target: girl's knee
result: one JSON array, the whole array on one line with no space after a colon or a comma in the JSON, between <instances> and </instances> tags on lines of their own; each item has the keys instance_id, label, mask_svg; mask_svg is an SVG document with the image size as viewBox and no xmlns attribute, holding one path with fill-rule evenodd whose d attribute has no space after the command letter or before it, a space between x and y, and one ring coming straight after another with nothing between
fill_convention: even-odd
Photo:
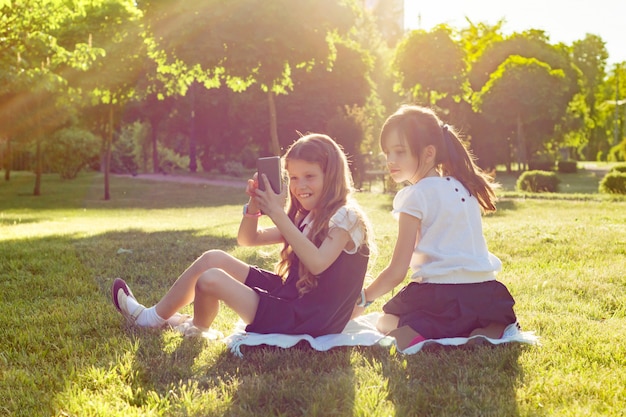
<instances>
[{"instance_id":1,"label":"girl's knee","mask_svg":"<svg viewBox=\"0 0 626 417\"><path fill-rule=\"evenodd\" d=\"M377 320L376 327L378 331L384 334L388 333L393 330L397 328L399 323L399 317L391 314L384 314Z\"/></svg>"},{"instance_id":2,"label":"girl's knee","mask_svg":"<svg viewBox=\"0 0 626 417\"><path fill-rule=\"evenodd\" d=\"M207 270L200 276L196 282L195 289L196 293L206 294L207 295L216 294L219 290L220 277L221 270L214 268L212 268Z\"/></svg>"},{"instance_id":3,"label":"girl's knee","mask_svg":"<svg viewBox=\"0 0 626 417\"><path fill-rule=\"evenodd\" d=\"M216 267L220 265L222 261L228 254L221 250L213 249L205 252L198 258L197 262L201 263L205 269L210 269L208 268Z\"/></svg>"}]
</instances>

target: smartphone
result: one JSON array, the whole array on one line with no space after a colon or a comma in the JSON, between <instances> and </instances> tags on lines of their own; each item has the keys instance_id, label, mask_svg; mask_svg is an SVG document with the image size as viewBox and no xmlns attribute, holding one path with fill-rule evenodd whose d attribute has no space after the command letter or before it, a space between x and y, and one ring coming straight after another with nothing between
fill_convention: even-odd
<instances>
[{"instance_id":1,"label":"smartphone","mask_svg":"<svg viewBox=\"0 0 626 417\"><path fill-rule=\"evenodd\" d=\"M278 194L281 192L281 180L282 176L281 171L281 162L279 156L268 157L258 158L257 162L258 180L258 188L263 191L265 191L265 185L262 178L262 174L266 175L274 192Z\"/></svg>"}]
</instances>

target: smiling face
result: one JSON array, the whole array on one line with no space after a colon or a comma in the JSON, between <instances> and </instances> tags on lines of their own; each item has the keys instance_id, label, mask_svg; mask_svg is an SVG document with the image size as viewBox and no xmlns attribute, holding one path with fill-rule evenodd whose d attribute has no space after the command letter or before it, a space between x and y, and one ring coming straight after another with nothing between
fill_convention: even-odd
<instances>
[{"instance_id":1,"label":"smiling face","mask_svg":"<svg viewBox=\"0 0 626 417\"><path fill-rule=\"evenodd\" d=\"M289 176L289 189L292 196L295 197L300 204L305 210L310 211L316 207L322 195L324 180L324 173L319 164L309 162L299 159L288 159L286 166Z\"/></svg>"}]
</instances>

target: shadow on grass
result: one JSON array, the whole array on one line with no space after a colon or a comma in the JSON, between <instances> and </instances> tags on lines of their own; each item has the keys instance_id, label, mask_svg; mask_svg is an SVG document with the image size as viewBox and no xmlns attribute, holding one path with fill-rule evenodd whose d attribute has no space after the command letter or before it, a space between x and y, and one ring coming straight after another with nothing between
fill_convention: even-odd
<instances>
[{"instance_id":1,"label":"shadow on grass","mask_svg":"<svg viewBox=\"0 0 626 417\"><path fill-rule=\"evenodd\" d=\"M331 352L317 352L305 343L290 349L263 347L244 349L244 359L231 354L223 343L184 338L172 331L158 331L134 328L122 323L122 330L138 344L133 363L143 392L153 391L166 398L173 388L176 393L184 385L195 385L204 396L226 392L232 399L228 401L221 399L220 412L214 415L252 416L261 415L350 415L354 401L354 371L350 365L350 349L335 349ZM79 257L95 277L103 296L109 298L110 285L115 276L125 277L135 296L145 305L152 305L166 292L179 274L202 252L211 248L219 248L227 251L235 246L235 241L214 236L194 236L188 232L171 232L145 233L138 231L108 233L77 242ZM216 327L227 334L238 318L228 308L222 307L216 321ZM241 260L270 268L269 260L252 253ZM132 248L130 252L116 254L119 247ZM119 315L111 305L110 314ZM141 397L128 400L141 403Z\"/></svg>"},{"instance_id":2,"label":"shadow on grass","mask_svg":"<svg viewBox=\"0 0 626 417\"><path fill-rule=\"evenodd\" d=\"M457 409L460 415L498 415L517 416L516 385L521 376L518 360L521 349L518 345L472 348L431 348L412 356L390 355L388 350L373 348L343 348L325 352L314 351L305 341L292 349L268 347L251 347L243 349L244 359L237 358L222 346L201 340L184 339L173 352L164 351L162 339L149 335L139 338L140 347L137 353L137 370L146 380L146 389L155 389L162 396L166 396L172 386L179 386L183 382L196 384L201 392L220 393L230 398L217 415L237 416L270 415L353 415L357 385L350 354L356 350L372 362L380 362L383 376L387 381L386 395L398 416L439 415L441 410ZM136 284L145 288L152 287L145 277L135 276ZM109 239L123 244L130 236L124 233ZM157 234L159 242L173 240L165 234ZM514 209L516 202L506 201L503 209Z\"/></svg>"},{"instance_id":3,"label":"shadow on grass","mask_svg":"<svg viewBox=\"0 0 626 417\"><path fill-rule=\"evenodd\" d=\"M153 405L155 392L166 415L171 403L183 408L186 389L194 387L193 405L203 410L202 415L354 415L355 404L363 408L363 399L356 401L358 385L364 380L355 376L354 354L382 365L370 381L377 382L382 376L388 380L386 394L396 410L396 415L435 415L441 405L454 400L464 415L516 415L515 382L520 376L515 345L501 348L456 349L424 352L408 357L390 355L388 350L372 348L339 348L319 353L304 344L287 350L265 347L245 349L243 359L232 355L222 343L209 343L200 339L185 339L171 331L142 330L128 327L110 301L110 286L116 275L126 278L140 302L150 306L158 301L180 273L205 250L218 248L229 251L235 247L235 239L211 235L197 235L192 231L173 231L152 233L130 230L77 239L65 236L1 242L0 257L11 261L0 265L0 329L20 329L1 332L0 350L9 366L0 382L0 400L11 415L89 415L94 409L111 410L133 409L138 412ZM225 307L215 321L220 330L231 329L237 317ZM241 260L258 264L264 260L252 252ZM119 359L129 355L131 372L123 372L126 362ZM131 249L118 254L119 247ZM497 396L483 394L496 391Z\"/></svg>"},{"instance_id":4,"label":"shadow on grass","mask_svg":"<svg viewBox=\"0 0 626 417\"><path fill-rule=\"evenodd\" d=\"M362 354L370 362L379 364L388 383L388 400L395 406L395 416L439 416L444 415L483 416L518 416L519 412L516 399L516 388L522 378L522 371L518 362L523 346L516 343L501 345L491 345L476 347L463 346L459 347L432 345L413 355L391 354L386 349L363 349Z\"/></svg>"},{"instance_id":5,"label":"shadow on grass","mask_svg":"<svg viewBox=\"0 0 626 417\"><path fill-rule=\"evenodd\" d=\"M355 382L354 369L350 361L351 348L338 348L325 352L316 351L306 342L302 342L288 349L266 346L242 348L243 358L238 358L229 352L222 353L216 362L205 371L206 385L214 383L227 374L234 389L233 398L224 416L260 416L283 415L289 416L302 415L337 416L352 415L355 401Z\"/></svg>"}]
</instances>

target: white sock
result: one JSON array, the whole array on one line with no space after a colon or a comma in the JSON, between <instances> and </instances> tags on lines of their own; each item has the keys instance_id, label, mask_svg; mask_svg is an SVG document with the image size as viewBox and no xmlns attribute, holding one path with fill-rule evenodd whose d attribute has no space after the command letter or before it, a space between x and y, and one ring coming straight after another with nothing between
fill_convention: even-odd
<instances>
[{"instance_id":1,"label":"white sock","mask_svg":"<svg viewBox=\"0 0 626 417\"><path fill-rule=\"evenodd\" d=\"M165 324L166 320L162 318L157 314L155 306L144 309L139 315L136 320L136 324L143 327L152 327L157 328L161 327ZM129 299L129 309L131 306L131 302Z\"/></svg>"}]
</instances>

